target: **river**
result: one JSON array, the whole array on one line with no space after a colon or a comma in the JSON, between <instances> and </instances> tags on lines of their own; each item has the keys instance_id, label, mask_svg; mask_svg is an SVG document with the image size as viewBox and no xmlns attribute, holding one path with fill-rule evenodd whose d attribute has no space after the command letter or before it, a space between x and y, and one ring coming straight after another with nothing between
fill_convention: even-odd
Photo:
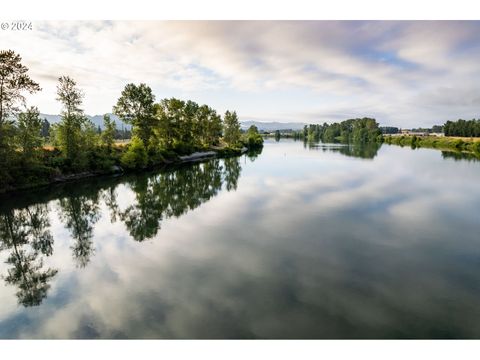
<instances>
[{"instance_id":1,"label":"river","mask_svg":"<svg viewBox=\"0 0 480 360\"><path fill-rule=\"evenodd\" d=\"M171 167L154 172L118 177L106 177L31 191L0 199L0 338L187 338L313 338L317 339L394 338L480 338L480 163L473 158L427 149L413 149L394 146L346 146L335 144L308 144L282 139L279 143L268 139L261 154Z\"/></svg>"}]
</instances>

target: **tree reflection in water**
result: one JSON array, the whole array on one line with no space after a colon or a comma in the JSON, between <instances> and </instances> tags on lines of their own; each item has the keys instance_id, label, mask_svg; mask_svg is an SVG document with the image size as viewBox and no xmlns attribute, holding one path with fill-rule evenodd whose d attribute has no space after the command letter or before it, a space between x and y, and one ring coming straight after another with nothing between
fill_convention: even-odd
<instances>
[{"instance_id":1,"label":"tree reflection in water","mask_svg":"<svg viewBox=\"0 0 480 360\"><path fill-rule=\"evenodd\" d=\"M209 200L220 192L224 183L227 191L236 189L241 171L240 158L229 158L224 160L214 159L207 162L177 166L155 174L139 174L120 179L109 179L80 184L69 184L53 195L53 199L57 199L59 218L70 232L73 242L70 248L77 267L82 268L87 266L95 252L93 238L95 225L101 217L100 199L109 210L111 224L122 220L134 240L139 241L153 238L159 231L162 220L174 217L179 217ZM51 198L41 203L17 209L13 208L0 211L0 251L9 251L6 263L11 266L2 277L6 283L17 287L18 302L25 307L39 305L47 295L50 286L49 282L57 273L58 269L44 268L44 258L52 255L54 239L50 231L49 208L47 204ZM122 183L126 184L134 192L135 200L124 209L120 208L117 199L117 186ZM256 158L255 154L248 154L252 162Z\"/></svg>"},{"instance_id":2,"label":"tree reflection in water","mask_svg":"<svg viewBox=\"0 0 480 360\"><path fill-rule=\"evenodd\" d=\"M312 143L308 143L309 149L326 151L332 152L336 152L349 157L354 157L366 159L372 159L376 157L380 148L383 145L378 143L374 142L372 143L352 143L346 144L338 143L334 144Z\"/></svg>"},{"instance_id":3,"label":"tree reflection in water","mask_svg":"<svg viewBox=\"0 0 480 360\"><path fill-rule=\"evenodd\" d=\"M223 167L220 160L214 159L207 162L181 166L173 170L164 172L148 177L138 177L128 184L135 194L135 202L120 212L111 198L111 191L109 195L111 207L112 219L116 218L116 213L125 224L131 236L137 241L142 241L154 237L160 229L161 221L173 217L179 217L187 212L196 208L218 194L224 182L228 191L236 189L241 170L239 158L223 159Z\"/></svg>"},{"instance_id":4,"label":"tree reflection in water","mask_svg":"<svg viewBox=\"0 0 480 360\"><path fill-rule=\"evenodd\" d=\"M43 269L44 265L42 255L49 256L53 253L53 238L49 230L48 208L46 204L39 204L18 210L10 210L0 214L0 251L11 251L5 263L11 266L3 277L6 283L18 287L16 294L19 304L26 307L39 305L47 295L48 290L50 287L49 280L57 274L58 270L49 268Z\"/></svg>"},{"instance_id":5,"label":"tree reflection in water","mask_svg":"<svg viewBox=\"0 0 480 360\"><path fill-rule=\"evenodd\" d=\"M91 257L95 251L92 239L94 226L100 217L99 198L97 191L92 194L87 194L83 195L77 194L72 194L71 196L63 198L59 200L59 210L60 219L64 221L65 227L70 231L75 243L71 246L73 258L74 258L78 267L83 268L89 263Z\"/></svg>"},{"instance_id":6,"label":"tree reflection in water","mask_svg":"<svg viewBox=\"0 0 480 360\"><path fill-rule=\"evenodd\" d=\"M443 160L444 159L452 159L455 161L464 161L479 162L480 160L480 155L476 153L457 152L451 151L443 151L441 152Z\"/></svg>"}]
</instances>

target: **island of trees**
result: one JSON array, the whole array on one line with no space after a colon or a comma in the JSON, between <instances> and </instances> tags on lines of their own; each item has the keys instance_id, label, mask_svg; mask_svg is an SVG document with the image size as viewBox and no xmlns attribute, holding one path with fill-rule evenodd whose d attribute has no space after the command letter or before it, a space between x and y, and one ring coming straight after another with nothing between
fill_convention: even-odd
<instances>
[{"instance_id":1,"label":"island of trees","mask_svg":"<svg viewBox=\"0 0 480 360\"><path fill-rule=\"evenodd\" d=\"M38 107L27 107L25 95L41 91L40 85L29 77L27 67L23 65L20 55L11 50L0 51L0 192L42 185L74 177L88 176L118 171L136 171L178 161L180 156L197 152L214 151L220 156L237 155L248 149L252 150L263 147L263 139L255 126L242 133L236 111L228 111L222 116L209 106L173 98L157 101L150 87L145 84L127 84L113 107L113 112L125 123L131 125L132 140L125 146L118 146L115 142L118 133L115 122L106 114L103 120L103 129L97 128L84 113L83 106L84 93L78 86L75 80L68 76L61 76L58 80L56 100L62 105L61 121L51 126L42 119Z\"/></svg>"}]
</instances>

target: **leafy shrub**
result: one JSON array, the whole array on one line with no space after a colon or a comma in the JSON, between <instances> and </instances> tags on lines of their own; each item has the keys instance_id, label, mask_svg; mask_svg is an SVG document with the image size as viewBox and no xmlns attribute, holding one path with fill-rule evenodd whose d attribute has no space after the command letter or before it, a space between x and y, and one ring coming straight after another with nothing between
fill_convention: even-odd
<instances>
[{"instance_id":1,"label":"leafy shrub","mask_svg":"<svg viewBox=\"0 0 480 360\"><path fill-rule=\"evenodd\" d=\"M477 141L473 146L473 150L478 153L480 153L480 141Z\"/></svg>"},{"instance_id":2,"label":"leafy shrub","mask_svg":"<svg viewBox=\"0 0 480 360\"><path fill-rule=\"evenodd\" d=\"M457 149L461 150L463 148L464 144L465 144L463 140L459 139L457 140L455 140L454 145Z\"/></svg>"},{"instance_id":3,"label":"leafy shrub","mask_svg":"<svg viewBox=\"0 0 480 360\"><path fill-rule=\"evenodd\" d=\"M133 137L131 142L128 146L128 148L122 156L121 159L121 164L127 169L141 169L147 166L148 157L147 152L143 143L138 137Z\"/></svg>"},{"instance_id":4,"label":"leafy shrub","mask_svg":"<svg viewBox=\"0 0 480 360\"><path fill-rule=\"evenodd\" d=\"M90 170L97 171L109 171L115 163L114 159L109 153L108 149L99 147L97 149L89 151L87 155L88 161L88 166Z\"/></svg>"},{"instance_id":5,"label":"leafy shrub","mask_svg":"<svg viewBox=\"0 0 480 360\"><path fill-rule=\"evenodd\" d=\"M263 138L259 133L257 127L253 124L242 137L242 142L244 146L245 146L249 149L253 149L262 148L263 146Z\"/></svg>"},{"instance_id":6,"label":"leafy shrub","mask_svg":"<svg viewBox=\"0 0 480 360\"><path fill-rule=\"evenodd\" d=\"M163 154L161 149L157 146L150 143L147 149L148 163L149 166L153 166L161 164L165 162L165 158Z\"/></svg>"},{"instance_id":7,"label":"leafy shrub","mask_svg":"<svg viewBox=\"0 0 480 360\"><path fill-rule=\"evenodd\" d=\"M180 155L187 155L192 153L195 152L195 147L190 144L188 144L182 141L175 141L174 145L173 143L173 148L172 150L176 153Z\"/></svg>"}]
</instances>

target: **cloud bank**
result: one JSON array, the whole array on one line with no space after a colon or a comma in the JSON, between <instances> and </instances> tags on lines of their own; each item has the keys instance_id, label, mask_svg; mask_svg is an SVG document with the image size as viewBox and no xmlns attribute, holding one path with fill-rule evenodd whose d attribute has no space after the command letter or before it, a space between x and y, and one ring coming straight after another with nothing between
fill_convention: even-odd
<instances>
[{"instance_id":1,"label":"cloud bank","mask_svg":"<svg viewBox=\"0 0 480 360\"><path fill-rule=\"evenodd\" d=\"M480 73L478 69L480 21L221 21L59 22L34 22L34 31L0 32L2 47L18 51L31 70L32 77L40 83L44 90L30 99L42 112L57 113L60 107L55 100L56 79L61 75L71 75L86 92L85 109L88 114L108 113L127 82L144 82L152 86L158 98L176 96L210 104L222 112L228 109L236 109L242 120L258 119L271 121L330 122L358 116L374 116L381 124L405 127L437 124L449 119L478 117L480 101Z\"/></svg>"}]
</instances>

